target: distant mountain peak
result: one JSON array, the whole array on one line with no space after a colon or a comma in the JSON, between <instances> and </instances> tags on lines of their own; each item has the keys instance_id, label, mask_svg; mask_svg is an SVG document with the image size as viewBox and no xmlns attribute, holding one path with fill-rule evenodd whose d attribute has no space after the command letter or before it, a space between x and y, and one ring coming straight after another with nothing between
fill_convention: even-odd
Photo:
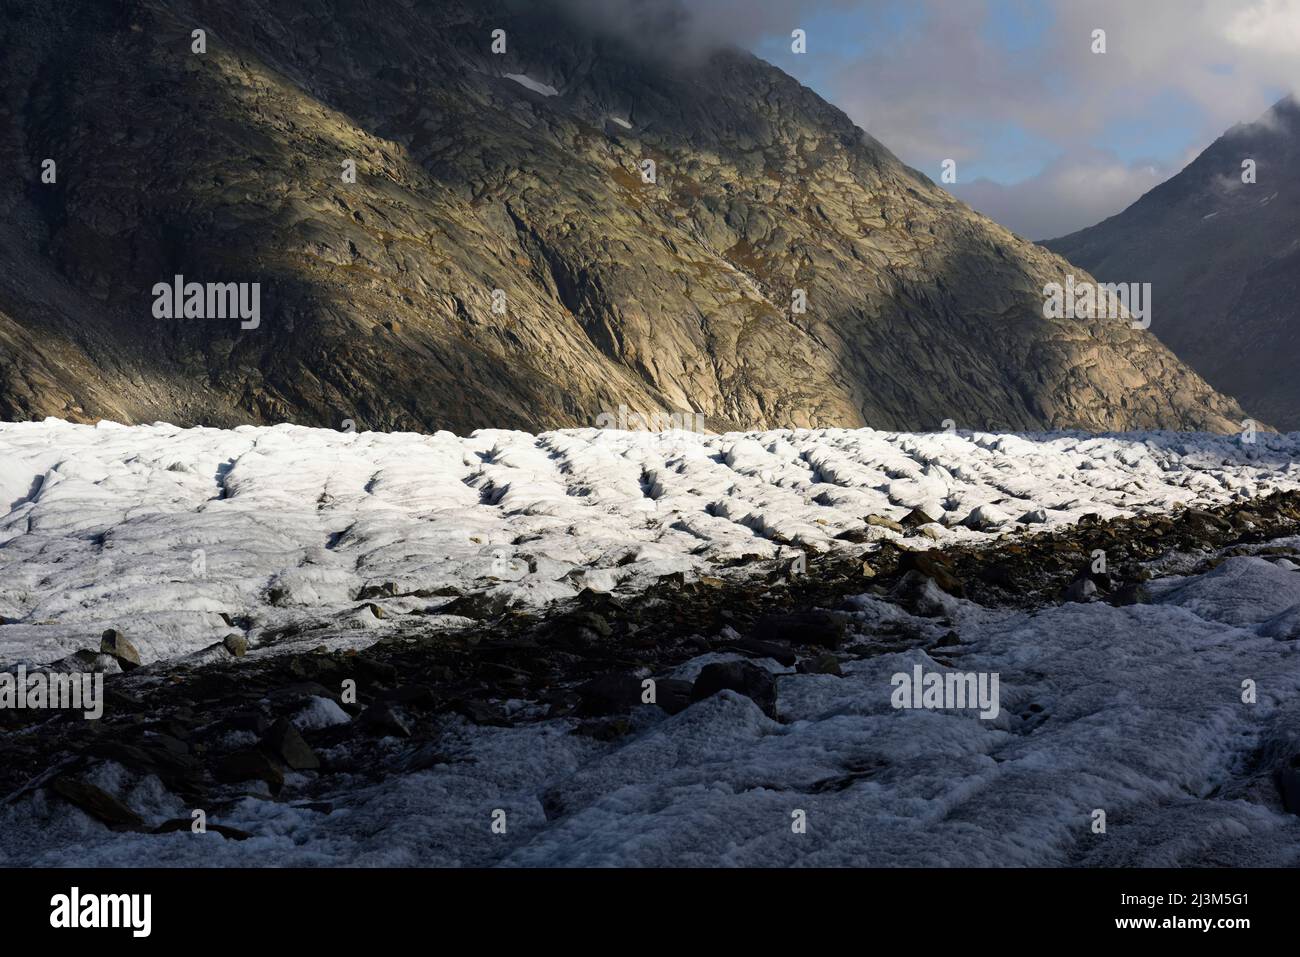
<instances>
[{"instance_id":1,"label":"distant mountain peak","mask_svg":"<svg viewBox=\"0 0 1300 957\"><path fill-rule=\"evenodd\" d=\"M1087 229L1043 244L1107 281L1150 281L1161 305L1150 330L1216 387L1239 398L1249 412L1285 429L1300 429L1300 380L1293 375L1300 330L1300 186L1293 172L1300 160L1300 102L1287 95L1253 122L1237 124L1216 140L1179 174L1152 190L1121 213Z\"/></svg>"}]
</instances>

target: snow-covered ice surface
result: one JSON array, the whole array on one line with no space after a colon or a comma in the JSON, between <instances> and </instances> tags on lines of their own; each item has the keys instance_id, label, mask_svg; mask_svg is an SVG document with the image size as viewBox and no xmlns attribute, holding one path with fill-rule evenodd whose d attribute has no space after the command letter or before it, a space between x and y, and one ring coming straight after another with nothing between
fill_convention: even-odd
<instances>
[{"instance_id":1,"label":"snow-covered ice surface","mask_svg":"<svg viewBox=\"0 0 1300 957\"><path fill-rule=\"evenodd\" d=\"M258 835L242 842L190 835L114 834L78 812L55 806L42 790L0 809L0 863L123 865L886 865L1297 866L1300 862L1300 818L1282 811L1270 771L1300 748L1300 628L1279 629L1276 622L1300 609L1300 573L1259 557L1238 557L1199 577L1156 580L1152 605L1068 604L1032 612L989 609L945 598L950 621L917 618L872 597L858 598L852 613L866 653L882 625L903 624L931 637L955 628L962 644L942 650L954 670L999 673L1001 714L990 722L969 711L893 710L890 677L897 672L949 670L922 650L877 653L844 664L845 677L783 673L778 677L780 722L765 717L749 699L725 691L670 718L651 705L634 713L632 732L609 743L574 734L570 718L508 728L477 727L449 717L431 765L420 745L387 737L369 747L371 764L395 770L379 784L346 779L311 797L335 804L331 814L292 804L309 775L290 779L279 802L247 796L218 820ZM108 764L92 782L119 796L153 823L189 813L152 778L137 779ZM341 720L329 708L313 705L302 724ZM493 811L506 812L507 833L492 833ZM791 831L795 811L806 812L806 834ZM1093 833L1094 810L1106 813L1106 834ZM1241 698L1247 679L1258 685L1255 704ZM682 676L696 674L704 659L683 665Z\"/></svg>"},{"instance_id":2,"label":"snow-covered ice surface","mask_svg":"<svg viewBox=\"0 0 1300 957\"><path fill-rule=\"evenodd\" d=\"M290 623L324 623L330 634L311 633L312 645L364 646L414 615L427 627L459 627L466 619L439 612L459 593L536 607L577 595L583 589L633 591L667 574L763 574L801 548L854 555L872 547L835 538L850 529L869 539L899 539L890 529L863 525L867 514L899 519L917 506L950 527L929 526L942 542L977 541L1020 530L1070 523L1089 512L1103 517L1223 502L1300 486L1300 435L1259 435L1255 445L1227 437L1165 433L1108 436L885 433L872 430L795 430L719 435L584 429L544 434L483 429L470 436L333 432L286 425L225 430L46 422L0 424L0 664L48 662L84 648L97 648L100 632L112 626L127 635L147 662L195 653L231 633L227 617L244 623L252 645Z\"/></svg>"}]
</instances>

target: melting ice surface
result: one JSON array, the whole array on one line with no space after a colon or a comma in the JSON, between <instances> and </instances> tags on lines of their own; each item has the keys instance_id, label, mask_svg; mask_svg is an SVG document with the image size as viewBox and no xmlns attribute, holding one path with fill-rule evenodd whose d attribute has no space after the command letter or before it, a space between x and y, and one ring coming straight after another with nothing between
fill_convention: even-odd
<instances>
[{"instance_id":1,"label":"melting ice surface","mask_svg":"<svg viewBox=\"0 0 1300 957\"><path fill-rule=\"evenodd\" d=\"M419 763L421 745L393 738L337 746L367 748L367 767L390 769L380 785L342 776L312 800L332 802L332 812L292 804L312 776L292 774L278 802L248 796L223 813L220 821L257 835L241 842L168 835L118 834L38 792L0 809L0 863L104 865L684 865L1295 866L1300 863L1300 819L1281 809L1271 770L1300 748L1300 641L1266 634L1265 623L1300 609L1300 572L1260 558L1241 556L1202 576L1156 581L1151 605L1068 604L1032 612L990 610L944 598L949 623L914 617L870 596L856 600L853 625L866 643L883 625L904 625L931 639L953 627L962 641L932 658L922 649L872 655L844 664L844 677L788 673L777 665L779 722L768 719L749 699L725 691L669 718L652 705L633 712L631 732L609 743L574 734L569 718L504 728L477 727L451 716L437 737L438 763ZM890 676L919 664L928 670L998 671L1003 713L993 722L969 712L892 710ZM93 780L154 824L189 812L152 777L139 778L110 763ZM304 729L347 720L346 714L316 706L295 718ZM488 825L498 808L506 812L507 833L494 835ZM684 664L678 676L692 678L712 655ZM1257 701L1243 703L1241 683L1257 682ZM1106 812L1106 834L1093 833L1096 810ZM802 810L807 832L795 834L790 824Z\"/></svg>"},{"instance_id":2,"label":"melting ice surface","mask_svg":"<svg viewBox=\"0 0 1300 957\"><path fill-rule=\"evenodd\" d=\"M836 538L849 529L876 540L898 540L895 532L863 523L870 513L898 520L916 506L948 525L929 527L942 543L983 540L1020 529L1067 524L1090 512L1107 517L1192 504L1209 505L1300 486L1300 436L1261 435L1253 446L1229 437L1159 433L1109 436L909 433L830 429L711 435L579 429L540 434L484 429L467 436L335 432L287 425L229 430L102 424L95 427L48 421L0 425L0 665L46 663L90 646L110 626L127 634L147 662L196 653L231 632L223 615L246 617L254 656L261 637L290 623L307 626L310 645L363 647L415 615L427 627L459 627L466 620L438 612L456 594L481 594L502 605L544 606L588 589L630 592L669 574L765 574L803 549L854 556L867 547Z\"/></svg>"},{"instance_id":3,"label":"melting ice surface","mask_svg":"<svg viewBox=\"0 0 1300 957\"><path fill-rule=\"evenodd\" d=\"M280 799L240 798L219 821L254 833L247 841L114 833L39 789L0 808L0 864L194 864L1089 865L1300 865L1300 819L1284 811L1271 773L1300 750L1300 570L1284 558L1234 557L1204 575L1154 580L1151 605L1064 604L1032 611L988 609L935 592L932 618L865 595L851 603L857 656L843 663L844 677L798 674L763 661L778 677L778 721L729 691L669 716L650 705L633 712L631 732L610 742L574 734L571 718L484 728L447 715L432 764L407 739L348 737L337 749L365 747L368 766L386 770L381 783L341 776L290 775ZM934 530L942 542L973 541L1022 528L1021 516L1051 527L1093 512L1106 516L1231 500L1296 486L1297 436L1264 436L1252 447L1229 438L1161 433L1101 437L809 430L707 436L587 430L418 435L348 434L286 426L226 430L46 423L0 424L0 659L44 661L90 645L103 626L122 626L150 660L185 654L221 637L221 611L249 615L256 633L292 619L330 621L338 639L364 645L392 623L357 608L361 587L391 581L399 597L377 599L393 617L428 612L429 600L400 595L447 586L538 605L599 583L627 591L674 570L695 574L741 557L740 573L766 570L791 541L816 550L862 549L834 537L872 513L896 518L918 505L953 524ZM920 664L927 671L998 672L1000 716L987 722L971 711L893 710L891 676ZM190 812L156 780L105 762L91 779L153 824ZM305 730L349 723L348 713L320 698L293 718ZM916 636L906 651L872 645L885 630ZM677 676L691 679L713 655L683 664ZM494 810L507 811L507 834L490 831ZM1106 812L1106 834L1093 832L1096 811ZM961 643L932 648L951 629ZM803 811L806 833L790 827Z\"/></svg>"}]
</instances>

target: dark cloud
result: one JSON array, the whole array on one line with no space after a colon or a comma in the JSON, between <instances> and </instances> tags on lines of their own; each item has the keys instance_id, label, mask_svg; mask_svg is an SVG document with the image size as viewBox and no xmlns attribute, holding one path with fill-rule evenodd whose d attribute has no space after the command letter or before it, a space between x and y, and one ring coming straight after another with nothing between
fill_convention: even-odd
<instances>
[{"instance_id":1,"label":"dark cloud","mask_svg":"<svg viewBox=\"0 0 1300 957\"><path fill-rule=\"evenodd\" d=\"M834 10L845 10L877 4L876 0L712 0L559 0L572 14L601 29L658 50L673 50L691 56L726 46L751 47L767 36L788 34L814 14Z\"/></svg>"}]
</instances>

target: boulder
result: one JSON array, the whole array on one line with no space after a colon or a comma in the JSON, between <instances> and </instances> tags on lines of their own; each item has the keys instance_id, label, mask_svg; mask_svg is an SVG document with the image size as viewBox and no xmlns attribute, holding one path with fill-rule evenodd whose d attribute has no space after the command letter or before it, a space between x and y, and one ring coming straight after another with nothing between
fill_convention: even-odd
<instances>
[{"instance_id":1,"label":"boulder","mask_svg":"<svg viewBox=\"0 0 1300 957\"><path fill-rule=\"evenodd\" d=\"M51 790L87 814L116 830L136 829L143 825L142 818L115 797L96 786L67 775L61 775L50 783Z\"/></svg>"},{"instance_id":2,"label":"boulder","mask_svg":"<svg viewBox=\"0 0 1300 957\"><path fill-rule=\"evenodd\" d=\"M116 629L111 628L104 631L101 638L100 651L115 658L125 670L141 666L141 659L138 651L131 642Z\"/></svg>"},{"instance_id":3,"label":"boulder","mask_svg":"<svg viewBox=\"0 0 1300 957\"><path fill-rule=\"evenodd\" d=\"M280 718L269 729L262 741L263 746L288 767L295 770L314 770L320 768L320 760L289 718Z\"/></svg>"},{"instance_id":4,"label":"boulder","mask_svg":"<svg viewBox=\"0 0 1300 957\"><path fill-rule=\"evenodd\" d=\"M643 688L641 678L625 673L611 673L596 677L580 685L576 690L581 699L577 711L579 715L593 717L625 713L642 704Z\"/></svg>"},{"instance_id":5,"label":"boulder","mask_svg":"<svg viewBox=\"0 0 1300 957\"><path fill-rule=\"evenodd\" d=\"M274 794L282 788L284 782L283 769L275 761L262 751L257 749L244 749L222 756L215 761L212 767L214 777L219 781L226 783L237 783L252 780L260 780L266 782Z\"/></svg>"},{"instance_id":6,"label":"boulder","mask_svg":"<svg viewBox=\"0 0 1300 957\"><path fill-rule=\"evenodd\" d=\"M813 610L784 614L771 614L759 619L752 629L749 637L759 642L771 643L784 642L794 645L814 645L827 648L836 648L843 644L846 636L846 623L844 615L822 610Z\"/></svg>"},{"instance_id":7,"label":"boulder","mask_svg":"<svg viewBox=\"0 0 1300 957\"><path fill-rule=\"evenodd\" d=\"M695 681L692 692L692 701L701 701L723 690L731 690L750 698L768 717L776 719L777 685L772 674L746 661L732 661L706 664Z\"/></svg>"}]
</instances>

